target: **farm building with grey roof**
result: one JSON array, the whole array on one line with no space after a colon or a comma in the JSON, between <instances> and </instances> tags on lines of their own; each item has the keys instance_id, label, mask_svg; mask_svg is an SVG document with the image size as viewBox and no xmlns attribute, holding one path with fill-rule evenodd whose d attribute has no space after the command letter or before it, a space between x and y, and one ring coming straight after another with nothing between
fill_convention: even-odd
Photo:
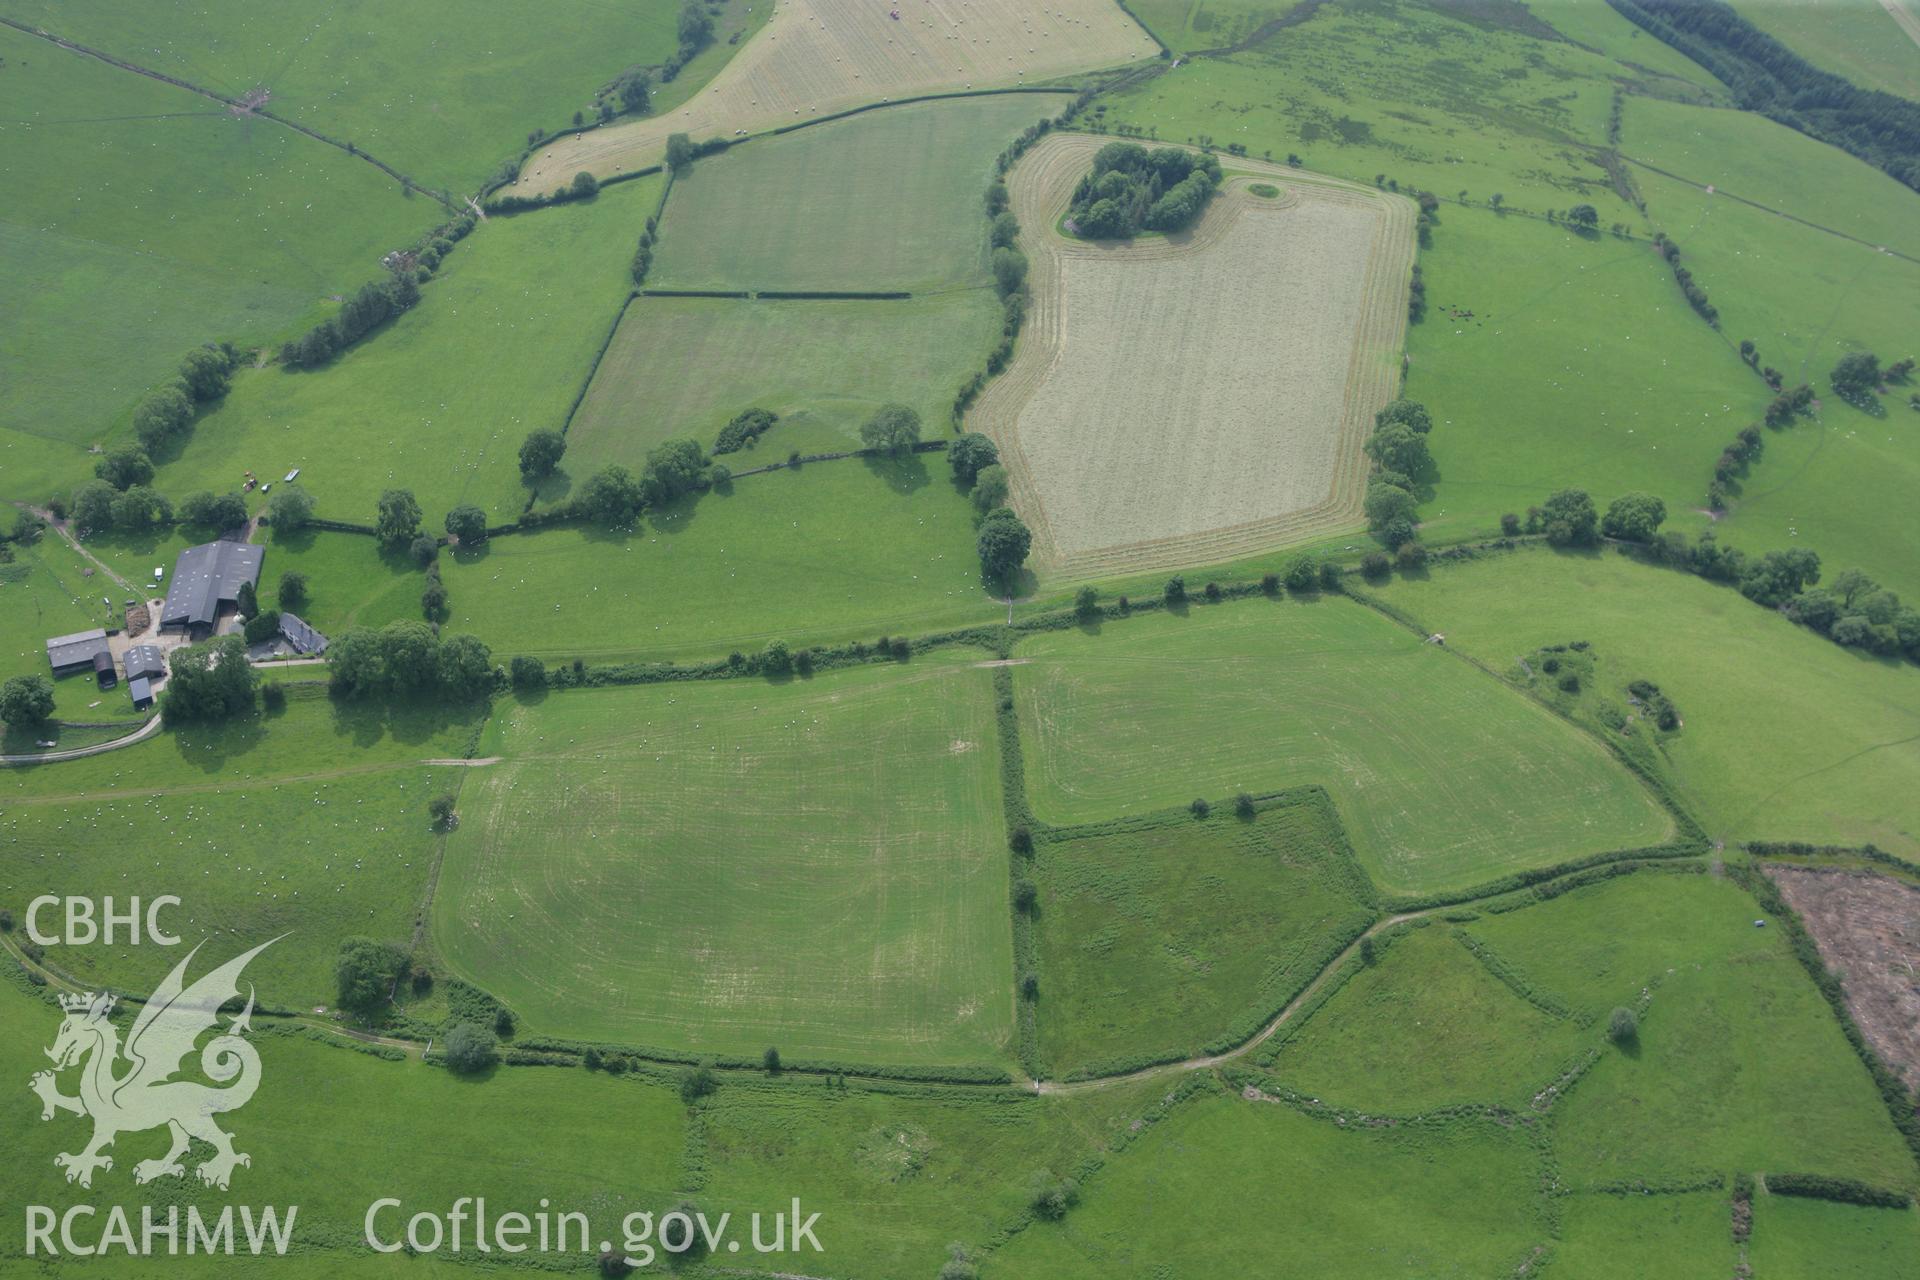
<instances>
[{"instance_id":1,"label":"farm building with grey roof","mask_svg":"<svg viewBox=\"0 0 1920 1280\"><path fill-rule=\"evenodd\" d=\"M107 635L104 629L97 629L50 638L45 642L52 672L57 675L80 670L93 670L96 656L109 652Z\"/></svg>"},{"instance_id":2,"label":"farm building with grey roof","mask_svg":"<svg viewBox=\"0 0 1920 1280\"><path fill-rule=\"evenodd\" d=\"M235 604L242 586L256 584L262 567L263 547L223 540L188 548L179 554L158 624L164 629L186 629L196 640L212 633L223 608Z\"/></svg>"}]
</instances>

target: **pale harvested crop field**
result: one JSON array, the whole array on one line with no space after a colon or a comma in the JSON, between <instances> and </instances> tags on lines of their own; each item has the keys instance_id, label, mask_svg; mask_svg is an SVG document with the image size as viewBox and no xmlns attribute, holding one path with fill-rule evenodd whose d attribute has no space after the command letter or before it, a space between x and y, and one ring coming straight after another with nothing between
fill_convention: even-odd
<instances>
[{"instance_id":1,"label":"pale harvested crop field","mask_svg":"<svg viewBox=\"0 0 1920 1280\"><path fill-rule=\"evenodd\" d=\"M1282 188L1278 199L1254 196L1245 177L1231 178L1193 231L1129 244L1075 242L1054 230L1104 137L1053 135L1034 147L1011 174L1012 195L1031 269L1032 304L1014 361L971 410L968 426L994 437L1010 466L1016 505L1036 531L1036 564L1043 572L1073 577L1232 557L1357 523L1366 467L1361 447L1376 411L1396 394L1413 244L1412 202L1365 187L1236 159L1231 166Z\"/></svg>"},{"instance_id":2,"label":"pale harvested crop field","mask_svg":"<svg viewBox=\"0 0 1920 1280\"><path fill-rule=\"evenodd\" d=\"M668 113L557 140L530 158L513 190L524 195L551 191L584 169L602 177L662 162L667 136L683 131L697 140L755 133L871 103L933 93L1048 83L1051 77L1120 65L1156 56L1154 42L1111 0L776 0L771 18L693 99Z\"/></svg>"}]
</instances>

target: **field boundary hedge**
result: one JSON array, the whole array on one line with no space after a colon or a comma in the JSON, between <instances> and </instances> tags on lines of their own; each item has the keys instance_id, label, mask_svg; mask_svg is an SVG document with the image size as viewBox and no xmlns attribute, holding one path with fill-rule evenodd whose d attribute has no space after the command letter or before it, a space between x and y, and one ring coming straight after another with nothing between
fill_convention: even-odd
<instances>
[{"instance_id":1,"label":"field boundary hedge","mask_svg":"<svg viewBox=\"0 0 1920 1280\"><path fill-rule=\"evenodd\" d=\"M1915 875L1920 875L1920 863L1916 863L1880 849L1872 843L1856 846L1829 844L1815 844L1799 841L1749 841L1740 846L1749 853L1761 858L1824 857L1856 857Z\"/></svg>"},{"instance_id":2,"label":"field boundary hedge","mask_svg":"<svg viewBox=\"0 0 1920 1280\"><path fill-rule=\"evenodd\" d=\"M1849 1009L1842 979L1828 968L1807 928L1770 877L1750 864L1729 861L1726 865L1727 876L1747 891L1765 912L1774 917L1786 933L1793 952L1823 995L1849 1044L1874 1081L1895 1126L1916 1158L1920 1158L1920 1111L1916 1111L1915 1099L1899 1075L1889 1068L1866 1039Z\"/></svg>"},{"instance_id":3,"label":"field boundary hedge","mask_svg":"<svg viewBox=\"0 0 1920 1280\"><path fill-rule=\"evenodd\" d=\"M1761 1178L1766 1190L1772 1194L1871 1207L1906 1210L1912 1203L1912 1198L1903 1191L1883 1188L1846 1178L1800 1173L1764 1173Z\"/></svg>"}]
</instances>

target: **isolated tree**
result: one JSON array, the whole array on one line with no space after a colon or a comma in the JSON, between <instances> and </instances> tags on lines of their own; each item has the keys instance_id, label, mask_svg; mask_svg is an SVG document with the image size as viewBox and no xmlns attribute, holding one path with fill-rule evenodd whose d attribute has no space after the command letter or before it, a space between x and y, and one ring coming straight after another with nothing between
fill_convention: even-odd
<instances>
[{"instance_id":1,"label":"isolated tree","mask_svg":"<svg viewBox=\"0 0 1920 1280\"><path fill-rule=\"evenodd\" d=\"M472 698L489 691L493 687L494 675L490 649L483 641L469 634L455 634L445 638L439 645L435 658L435 679L440 690L451 698Z\"/></svg>"},{"instance_id":2,"label":"isolated tree","mask_svg":"<svg viewBox=\"0 0 1920 1280\"><path fill-rule=\"evenodd\" d=\"M446 1036L443 1051L447 1065L458 1074L469 1074L483 1070L497 1060L497 1040L494 1031L475 1023L463 1022L453 1027Z\"/></svg>"},{"instance_id":3,"label":"isolated tree","mask_svg":"<svg viewBox=\"0 0 1920 1280\"><path fill-rule=\"evenodd\" d=\"M1844 399L1857 403L1863 402L1878 389L1881 375L1878 355L1860 350L1842 357L1830 373L1830 383L1835 393Z\"/></svg>"},{"instance_id":4,"label":"isolated tree","mask_svg":"<svg viewBox=\"0 0 1920 1280\"><path fill-rule=\"evenodd\" d=\"M192 419L193 405L187 393L182 387L175 385L160 388L143 398L135 408L133 419L134 432L141 443L150 453L155 452L186 429Z\"/></svg>"},{"instance_id":5,"label":"isolated tree","mask_svg":"<svg viewBox=\"0 0 1920 1280\"><path fill-rule=\"evenodd\" d=\"M677 32L683 60L699 50L713 38L713 19L701 0L685 0L677 20Z\"/></svg>"},{"instance_id":6,"label":"isolated tree","mask_svg":"<svg viewBox=\"0 0 1920 1280\"><path fill-rule=\"evenodd\" d=\"M1080 587L1075 596L1075 614L1083 620L1093 619L1100 613L1098 592L1092 585Z\"/></svg>"},{"instance_id":7,"label":"isolated tree","mask_svg":"<svg viewBox=\"0 0 1920 1280\"><path fill-rule=\"evenodd\" d=\"M1384 477L1376 477L1368 483L1363 508L1370 526L1376 529L1384 529L1398 519L1411 520L1416 505L1414 497L1408 489Z\"/></svg>"},{"instance_id":8,"label":"isolated tree","mask_svg":"<svg viewBox=\"0 0 1920 1280\"><path fill-rule=\"evenodd\" d=\"M777 638L768 643L760 657L760 670L765 674L773 676L783 676L791 673L793 666L792 654L787 642Z\"/></svg>"},{"instance_id":9,"label":"isolated tree","mask_svg":"<svg viewBox=\"0 0 1920 1280\"><path fill-rule=\"evenodd\" d=\"M253 709L260 675L248 662L242 636L229 635L176 649L169 656L170 677L162 697L162 709L169 723L221 720Z\"/></svg>"},{"instance_id":10,"label":"isolated tree","mask_svg":"<svg viewBox=\"0 0 1920 1280\"><path fill-rule=\"evenodd\" d=\"M337 1003L341 1008L361 1012L370 1011L386 1001L406 962L404 954L395 945L363 937L348 937L340 943L335 969Z\"/></svg>"},{"instance_id":11,"label":"isolated tree","mask_svg":"<svg viewBox=\"0 0 1920 1280\"><path fill-rule=\"evenodd\" d=\"M694 152L690 136L685 133L674 133L668 136L666 147L666 162L670 170L677 174L684 172L694 161Z\"/></svg>"},{"instance_id":12,"label":"isolated tree","mask_svg":"<svg viewBox=\"0 0 1920 1280\"><path fill-rule=\"evenodd\" d=\"M1176 575L1169 578L1163 587L1163 600L1169 605L1178 605L1185 602L1187 598L1187 588L1183 576Z\"/></svg>"},{"instance_id":13,"label":"isolated tree","mask_svg":"<svg viewBox=\"0 0 1920 1280\"><path fill-rule=\"evenodd\" d=\"M13 677L0 684L0 721L15 728L26 729L37 727L51 718L55 710L55 691L48 677L34 674Z\"/></svg>"},{"instance_id":14,"label":"isolated tree","mask_svg":"<svg viewBox=\"0 0 1920 1280\"><path fill-rule=\"evenodd\" d=\"M173 512L169 501L150 487L143 485L135 485L114 498L111 503L112 523L115 528L138 532L155 528L172 522Z\"/></svg>"},{"instance_id":15,"label":"isolated tree","mask_svg":"<svg viewBox=\"0 0 1920 1280\"><path fill-rule=\"evenodd\" d=\"M1785 604L1807 587L1817 584L1820 579L1820 563L1818 554L1809 549L1797 548L1789 550L1769 552L1757 560L1748 562L1739 574L1738 585L1740 592L1754 602L1768 608L1777 608Z\"/></svg>"},{"instance_id":16,"label":"isolated tree","mask_svg":"<svg viewBox=\"0 0 1920 1280\"><path fill-rule=\"evenodd\" d=\"M712 1094L717 1088L719 1082L711 1060L704 1060L684 1068L679 1073L679 1090L683 1100L690 1103Z\"/></svg>"},{"instance_id":17,"label":"isolated tree","mask_svg":"<svg viewBox=\"0 0 1920 1280\"><path fill-rule=\"evenodd\" d=\"M1617 1007L1610 1016L1608 1026L1608 1036L1615 1044L1624 1046L1636 1040L1638 1033L1638 1017L1632 1009L1624 1007Z\"/></svg>"},{"instance_id":18,"label":"isolated tree","mask_svg":"<svg viewBox=\"0 0 1920 1280\"><path fill-rule=\"evenodd\" d=\"M621 528L631 525L645 504L640 483L627 468L616 464L607 467L591 476L582 487L579 499L580 506L598 523L607 528Z\"/></svg>"},{"instance_id":19,"label":"isolated tree","mask_svg":"<svg viewBox=\"0 0 1920 1280\"><path fill-rule=\"evenodd\" d=\"M1009 488L1006 472L1002 466L996 463L982 467L975 477L971 497L976 510L983 514L1006 504Z\"/></svg>"},{"instance_id":20,"label":"isolated tree","mask_svg":"<svg viewBox=\"0 0 1920 1280\"><path fill-rule=\"evenodd\" d=\"M510 681L514 688L523 691L544 688L547 682L547 674L543 662L536 657L522 655L513 657L509 664Z\"/></svg>"},{"instance_id":21,"label":"isolated tree","mask_svg":"<svg viewBox=\"0 0 1920 1280\"><path fill-rule=\"evenodd\" d=\"M617 94L623 111L632 114L640 114L649 110L651 85L648 75L637 71L624 75L618 83Z\"/></svg>"},{"instance_id":22,"label":"isolated tree","mask_svg":"<svg viewBox=\"0 0 1920 1280\"><path fill-rule=\"evenodd\" d=\"M1548 541L1555 546L1589 545L1595 540L1598 523L1597 511L1589 495L1584 490L1564 489L1551 494L1541 508L1541 518Z\"/></svg>"},{"instance_id":23,"label":"isolated tree","mask_svg":"<svg viewBox=\"0 0 1920 1280\"><path fill-rule=\"evenodd\" d=\"M599 182L589 171L579 171L573 178L567 190L567 194L571 199L578 200L588 199L596 195L599 189Z\"/></svg>"},{"instance_id":24,"label":"isolated tree","mask_svg":"<svg viewBox=\"0 0 1920 1280\"><path fill-rule=\"evenodd\" d=\"M438 557L439 543L434 537L423 532L415 535L408 545L408 555L420 568L426 568Z\"/></svg>"},{"instance_id":25,"label":"isolated tree","mask_svg":"<svg viewBox=\"0 0 1920 1280\"><path fill-rule=\"evenodd\" d=\"M419 535L422 512L420 505L409 490L387 489L378 498L375 532L382 545L390 549L396 549L406 544Z\"/></svg>"},{"instance_id":26,"label":"isolated tree","mask_svg":"<svg viewBox=\"0 0 1920 1280\"><path fill-rule=\"evenodd\" d=\"M275 530L291 531L300 529L309 523L313 516L314 501L311 493L304 489L284 484L270 495L266 510L268 522Z\"/></svg>"},{"instance_id":27,"label":"isolated tree","mask_svg":"<svg viewBox=\"0 0 1920 1280\"><path fill-rule=\"evenodd\" d=\"M456 799L452 794L444 793L430 798L427 806L433 827L437 830L450 830L454 824L456 805Z\"/></svg>"},{"instance_id":28,"label":"isolated tree","mask_svg":"<svg viewBox=\"0 0 1920 1280\"><path fill-rule=\"evenodd\" d=\"M1391 402L1376 414L1376 429L1383 428L1391 424L1403 425L1420 434L1427 434L1432 428L1431 414L1422 403L1403 397Z\"/></svg>"},{"instance_id":29,"label":"isolated tree","mask_svg":"<svg viewBox=\"0 0 1920 1280\"><path fill-rule=\"evenodd\" d=\"M917 412L909 406L895 403L885 405L863 424L860 430L860 437L865 446L885 456L899 458L908 455L921 439L921 421Z\"/></svg>"},{"instance_id":30,"label":"isolated tree","mask_svg":"<svg viewBox=\"0 0 1920 1280\"><path fill-rule=\"evenodd\" d=\"M971 486L981 470L998 462L997 448L989 438L980 433L968 432L960 435L949 444L945 454L956 479L966 486Z\"/></svg>"},{"instance_id":31,"label":"isolated tree","mask_svg":"<svg viewBox=\"0 0 1920 1280\"><path fill-rule=\"evenodd\" d=\"M81 534L104 532L112 527L115 490L104 481L94 480L85 483L75 490L70 505L71 522Z\"/></svg>"},{"instance_id":32,"label":"isolated tree","mask_svg":"<svg viewBox=\"0 0 1920 1280\"><path fill-rule=\"evenodd\" d=\"M153 478L154 469L147 452L137 445L127 445L111 450L95 462L94 475L118 490L124 490L134 485L149 484Z\"/></svg>"},{"instance_id":33,"label":"isolated tree","mask_svg":"<svg viewBox=\"0 0 1920 1280\"><path fill-rule=\"evenodd\" d=\"M1028 270L1028 260L1019 250L1011 247L1001 247L992 252L990 263L999 294L1004 298L1020 291L1024 286Z\"/></svg>"},{"instance_id":34,"label":"isolated tree","mask_svg":"<svg viewBox=\"0 0 1920 1280\"><path fill-rule=\"evenodd\" d=\"M245 524L249 518L245 498L235 491L217 495L203 490L192 493L179 504L177 515L182 522L216 530L233 529Z\"/></svg>"},{"instance_id":35,"label":"isolated tree","mask_svg":"<svg viewBox=\"0 0 1920 1280\"><path fill-rule=\"evenodd\" d=\"M1630 493L1614 500L1609 506L1601 524L1602 531L1610 538L1643 543L1652 541L1667 514L1664 503L1660 498L1642 493Z\"/></svg>"},{"instance_id":36,"label":"isolated tree","mask_svg":"<svg viewBox=\"0 0 1920 1280\"><path fill-rule=\"evenodd\" d=\"M1425 436L1404 423L1395 421L1377 429L1365 442L1365 450L1384 470L1411 477L1424 473L1430 465L1430 457Z\"/></svg>"},{"instance_id":37,"label":"isolated tree","mask_svg":"<svg viewBox=\"0 0 1920 1280\"><path fill-rule=\"evenodd\" d=\"M1061 1178L1049 1170L1040 1170L1031 1181L1029 1195L1029 1206L1036 1216L1051 1221L1058 1221L1078 1202L1078 1185L1072 1178Z\"/></svg>"},{"instance_id":38,"label":"isolated tree","mask_svg":"<svg viewBox=\"0 0 1920 1280\"><path fill-rule=\"evenodd\" d=\"M770 1046L765 1049L762 1058L763 1069L770 1075L777 1075L781 1070L781 1056L777 1047Z\"/></svg>"},{"instance_id":39,"label":"isolated tree","mask_svg":"<svg viewBox=\"0 0 1920 1280\"><path fill-rule=\"evenodd\" d=\"M1596 227L1598 222L1598 213L1594 206L1582 203L1571 207L1567 212L1568 221L1579 227L1590 229Z\"/></svg>"},{"instance_id":40,"label":"isolated tree","mask_svg":"<svg viewBox=\"0 0 1920 1280\"><path fill-rule=\"evenodd\" d=\"M689 438L667 441L649 450L640 479L643 501L650 506L664 505L702 486L707 480L708 458L697 441Z\"/></svg>"},{"instance_id":41,"label":"isolated tree","mask_svg":"<svg viewBox=\"0 0 1920 1280\"><path fill-rule=\"evenodd\" d=\"M560 432L550 429L537 429L527 436L519 450L519 467L523 479L529 482L537 482L550 476L556 468L565 451L565 438Z\"/></svg>"},{"instance_id":42,"label":"isolated tree","mask_svg":"<svg viewBox=\"0 0 1920 1280\"><path fill-rule=\"evenodd\" d=\"M232 371L237 361L236 353L226 347L201 347L189 352L182 362L180 373L185 389L192 400L198 403L205 403L220 398L228 390Z\"/></svg>"},{"instance_id":43,"label":"isolated tree","mask_svg":"<svg viewBox=\"0 0 1920 1280\"><path fill-rule=\"evenodd\" d=\"M1013 575L1025 562L1031 547L1031 532L1010 508L1000 507L988 514L979 527L976 540L983 578L990 584L1009 586Z\"/></svg>"},{"instance_id":44,"label":"isolated tree","mask_svg":"<svg viewBox=\"0 0 1920 1280\"><path fill-rule=\"evenodd\" d=\"M487 539L487 517L484 510L474 504L462 504L449 511L445 520L446 533L463 546L476 546Z\"/></svg>"},{"instance_id":45,"label":"isolated tree","mask_svg":"<svg viewBox=\"0 0 1920 1280\"><path fill-rule=\"evenodd\" d=\"M281 576L276 589L276 600L282 610L295 611L305 606L309 598L309 585L307 575L299 571L287 571Z\"/></svg>"}]
</instances>

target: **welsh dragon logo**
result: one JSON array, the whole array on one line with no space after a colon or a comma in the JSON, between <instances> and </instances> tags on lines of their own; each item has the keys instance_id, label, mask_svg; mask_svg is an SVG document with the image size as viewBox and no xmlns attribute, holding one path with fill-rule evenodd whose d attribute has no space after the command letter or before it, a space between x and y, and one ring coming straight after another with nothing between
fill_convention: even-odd
<instances>
[{"instance_id":1,"label":"welsh dragon logo","mask_svg":"<svg viewBox=\"0 0 1920 1280\"><path fill-rule=\"evenodd\" d=\"M239 976L246 965L277 938L242 954L185 987L183 977L199 946L182 959L138 1013L122 1046L118 1029L108 1018L116 1000L110 995L89 993L60 996L65 1016L52 1047L46 1051L54 1067L34 1074L29 1085L42 1101L43 1122L62 1110L93 1119L92 1140L79 1152L54 1156L68 1181L90 1188L95 1170L112 1170L113 1158L102 1153L121 1134L166 1126L172 1145L163 1157L139 1161L132 1169L137 1184L187 1173L181 1159L196 1138L215 1150L193 1170L201 1183L225 1190L236 1166L252 1164L249 1156L234 1149L232 1136L215 1124L215 1116L243 1107L258 1088L262 1068L255 1048L242 1037L249 1031L254 999L250 984L245 1008L199 1051L200 1072L223 1088L175 1077L204 1033L215 1028L220 1007L238 996ZM78 1096L59 1093L56 1074L80 1065Z\"/></svg>"}]
</instances>

